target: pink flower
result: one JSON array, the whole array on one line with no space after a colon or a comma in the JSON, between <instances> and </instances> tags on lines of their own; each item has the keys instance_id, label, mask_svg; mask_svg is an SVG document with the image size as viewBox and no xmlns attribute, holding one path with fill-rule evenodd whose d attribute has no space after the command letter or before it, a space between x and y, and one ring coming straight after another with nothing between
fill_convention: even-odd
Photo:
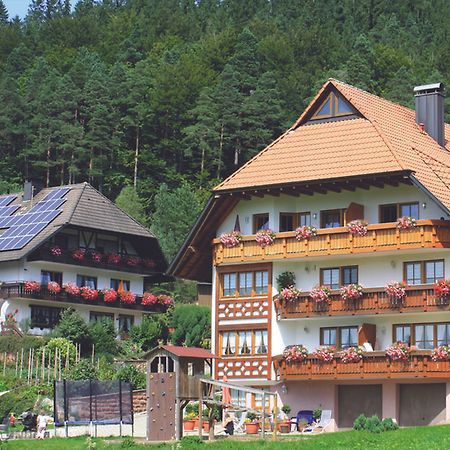
<instances>
[{"instance_id":1,"label":"pink flower","mask_svg":"<svg viewBox=\"0 0 450 450\"><path fill-rule=\"evenodd\" d=\"M61 287L58 282L50 281L47 286L48 291L53 294L59 294L61 291Z\"/></svg>"},{"instance_id":2,"label":"pink flower","mask_svg":"<svg viewBox=\"0 0 450 450\"><path fill-rule=\"evenodd\" d=\"M164 294L160 294L158 297L158 303L165 306L171 306L173 303L173 298L168 295Z\"/></svg>"},{"instance_id":3,"label":"pink flower","mask_svg":"<svg viewBox=\"0 0 450 450\"><path fill-rule=\"evenodd\" d=\"M357 347L349 347L339 352L338 355L343 363L352 363L359 362L363 357L363 353L361 349Z\"/></svg>"},{"instance_id":4,"label":"pink flower","mask_svg":"<svg viewBox=\"0 0 450 450\"><path fill-rule=\"evenodd\" d=\"M318 359L323 362L331 362L333 359L335 355L335 348L332 346L319 346L312 354L312 356L317 359Z\"/></svg>"},{"instance_id":5,"label":"pink flower","mask_svg":"<svg viewBox=\"0 0 450 450\"><path fill-rule=\"evenodd\" d=\"M416 226L416 219L413 218L409 216L403 216L397 219L397 228L405 230L413 228Z\"/></svg>"},{"instance_id":6,"label":"pink flower","mask_svg":"<svg viewBox=\"0 0 450 450\"><path fill-rule=\"evenodd\" d=\"M390 281L385 287L385 292L391 300L402 300L405 298L406 294L406 285L403 283L392 281Z\"/></svg>"},{"instance_id":7,"label":"pink flower","mask_svg":"<svg viewBox=\"0 0 450 450\"><path fill-rule=\"evenodd\" d=\"M340 292L341 296L343 300L356 300L360 299L363 295L363 288L361 285L357 284L349 284L349 285L341 287Z\"/></svg>"},{"instance_id":8,"label":"pink flower","mask_svg":"<svg viewBox=\"0 0 450 450\"><path fill-rule=\"evenodd\" d=\"M102 253L95 250L91 250L90 253L90 257L92 261L96 263L100 263L102 261L102 257L103 257Z\"/></svg>"},{"instance_id":9,"label":"pink flower","mask_svg":"<svg viewBox=\"0 0 450 450\"><path fill-rule=\"evenodd\" d=\"M306 360L308 356L308 350L302 345L290 345L285 348L283 352L283 357L287 363L296 362L300 362Z\"/></svg>"},{"instance_id":10,"label":"pink flower","mask_svg":"<svg viewBox=\"0 0 450 450\"><path fill-rule=\"evenodd\" d=\"M142 297L141 302L142 305L145 306L151 306L156 304L158 300L158 297L155 295L149 292L145 292Z\"/></svg>"},{"instance_id":11,"label":"pink flower","mask_svg":"<svg viewBox=\"0 0 450 450\"><path fill-rule=\"evenodd\" d=\"M434 292L437 297L441 299L445 299L450 293L450 281L449 279L445 280L437 280L434 286Z\"/></svg>"},{"instance_id":12,"label":"pink flower","mask_svg":"<svg viewBox=\"0 0 450 450\"><path fill-rule=\"evenodd\" d=\"M116 290L111 288L107 288L102 291L103 295L103 300L107 303L111 303L115 302L118 298L118 294Z\"/></svg>"},{"instance_id":13,"label":"pink flower","mask_svg":"<svg viewBox=\"0 0 450 450\"><path fill-rule=\"evenodd\" d=\"M121 292L120 295L119 293L121 302L127 304L134 304L136 301L136 296L133 292L129 291L127 292Z\"/></svg>"},{"instance_id":14,"label":"pink flower","mask_svg":"<svg viewBox=\"0 0 450 450\"><path fill-rule=\"evenodd\" d=\"M96 301L98 297L98 290L91 288L87 286L84 286L80 288L80 294L83 299L87 301Z\"/></svg>"},{"instance_id":15,"label":"pink flower","mask_svg":"<svg viewBox=\"0 0 450 450\"><path fill-rule=\"evenodd\" d=\"M298 241L310 239L312 237L316 236L318 230L314 227L305 225L305 226L298 227L295 231L296 235L296 238Z\"/></svg>"},{"instance_id":16,"label":"pink flower","mask_svg":"<svg viewBox=\"0 0 450 450\"><path fill-rule=\"evenodd\" d=\"M349 222L347 225L347 231L354 236L366 236L368 232L367 228L368 224L368 222L361 220L356 220Z\"/></svg>"},{"instance_id":17,"label":"pink flower","mask_svg":"<svg viewBox=\"0 0 450 450\"><path fill-rule=\"evenodd\" d=\"M107 255L107 262L111 264L119 264L121 260L121 256L119 254L115 253L110 253L108 254Z\"/></svg>"},{"instance_id":18,"label":"pink flower","mask_svg":"<svg viewBox=\"0 0 450 450\"><path fill-rule=\"evenodd\" d=\"M28 291L32 293L36 293L40 291L41 287L39 283L35 281L26 281L24 284L25 291Z\"/></svg>"},{"instance_id":19,"label":"pink flower","mask_svg":"<svg viewBox=\"0 0 450 450\"><path fill-rule=\"evenodd\" d=\"M289 286L285 288L284 288L279 295L279 299L286 301L292 301L297 300L300 296L301 292L294 286Z\"/></svg>"},{"instance_id":20,"label":"pink flower","mask_svg":"<svg viewBox=\"0 0 450 450\"><path fill-rule=\"evenodd\" d=\"M126 260L126 264L131 267L134 267L138 266L141 262L141 258L137 256L128 256Z\"/></svg>"},{"instance_id":21,"label":"pink flower","mask_svg":"<svg viewBox=\"0 0 450 450\"><path fill-rule=\"evenodd\" d=\"M317 286L310 291L310 296L314 301L319 302L325 302L329 300L331 294L331 290L328 287L324 286Z\"/></svg>"},{"instance_id":22,"label":"pink flower","mask_svg":"<svg viewBox=\"0 0 450 450\"><path fill-rule=\"evenodd\" d=\"M276 237L275 233L270 229L261 229L256 233L255 238L257 242L262 248L273 245L274 242Z\"/></svg>"},{"instance_id":23,"label":"pink flower","mask_svg":"<svg viewBox=\"0 0 450 450\"><path fill-rule=\"evenodd\" d=\"M62 251L60 247L55 245L50 248L50 252L52 256L59 257L62 255Z\"/></svg>"},{"instance_id":24,"label":"pink flower","mask_svg":"<svg viewBox=\"0 0 450 450\"><path fill-rule=\"evenodd\" d=\"M72 252L72 258L78 261L83 261L85 258L85 253L86 253L85 249L77 249Z\"/></svg>"},{"instance_id":25,"label":"pink flower","mask_svg":"<svg viewBox=\"0 0 450 450\"><path fill-rule=\"evenodd\" d=\"M80 288L74 283L69 283L71 282L64 284L63 287L65 291L68 295L74 296L78 296L80 293Z\"/></svg>"},{"instance_id":26,"label":"pink flower","mask_svg":"<svg viewBox=\"0 0 450 450\"><path fill-rule=\"evenodd\" d=\"M405 343L401 342L397 342L388 347L385 352L386 356L387 356L393 361L404 361L408 360L410 349Z\"/></svg>"},{"instance_id":27,"label":"pink flower","mask_svg":"<svg viewBox=\"0 0 450 450\"><path fill-rule=\"evenodd\" d=\"M449 360L450 358L450 346L443 345L436 348L432 350L431 356L432 360L436 362L437 361L442 361Z\"/></svg>"},{"instance_id":28,"label":"pink flower","mask_svg":"<svg viewBox=\"0 0 450 450\"><path fill-rule=\"evenodd\" d=\"M236 231L232 231L227 233L223 233L220 237L220 241L225 248L232 248L238 246L242 239L240 232Z\"/></svg>"}]
</instances>

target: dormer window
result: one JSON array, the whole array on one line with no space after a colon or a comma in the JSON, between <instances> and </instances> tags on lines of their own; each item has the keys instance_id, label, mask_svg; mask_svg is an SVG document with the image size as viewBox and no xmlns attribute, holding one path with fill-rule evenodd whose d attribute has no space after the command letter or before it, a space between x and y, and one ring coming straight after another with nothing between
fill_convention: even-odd
<instances>
[{"instance_id":1,"label":"dormer window","mask_svg":"<svg viewBox=\"0 0 450 450\"><path fill-rule=\"evenodd\" d=\"M356 114L356 111L354 109L344 98L333 92L331 92L325 99L312 116L310 120L317 120L350 115Z\"/></svg>"}]
</instances>

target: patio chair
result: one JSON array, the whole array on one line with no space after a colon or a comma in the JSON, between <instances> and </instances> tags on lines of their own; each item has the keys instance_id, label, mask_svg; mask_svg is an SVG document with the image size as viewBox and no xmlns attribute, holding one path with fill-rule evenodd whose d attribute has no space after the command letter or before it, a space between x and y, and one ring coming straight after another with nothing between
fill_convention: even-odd
<instances>
[{"instance_id":1,"label":"patio chair","mask_svg":"<svg viewBox=\"0 0 450 450\"><path fill-rule=\"evenodd\" d=\"M241 414L241 416L239 418L235 415L233 419L234 425L234 433L245 433L245 420L247 415L247 411L243 411Z\"/></svg>"},{"instance_id":2,"label":"patio chair","mask_svg":"<svg viewBox=\"0 0 450 450\"><path fill-rule=\"evenodd\" d=\"M331 422L332 413L331 410L322 410L322 413L320 418L318 422L313 423L312 425L305 428L302 432L303 434L314 433L320 433L324 432L325 429Z\"/></svg>"},{"instance_id":3,"label":"patio chair","mask_svg":"<svg viewBox=\"0 0 450 450\"><path fill-rule=\"evenodd\" d=\"M313 411L311 410L300 410L297 414L297 416L291 418L291 431L294 426L297 431L301 431L299 427L299 425L301 421L305 422L308 426L312 424L313 422Z\"/></svg>"}]
</instances>

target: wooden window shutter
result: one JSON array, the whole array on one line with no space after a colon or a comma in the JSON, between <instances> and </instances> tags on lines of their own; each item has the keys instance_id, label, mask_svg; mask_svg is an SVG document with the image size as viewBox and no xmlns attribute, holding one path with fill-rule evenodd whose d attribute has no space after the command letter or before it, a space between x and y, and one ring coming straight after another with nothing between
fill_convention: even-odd
<instances>
[{"instance_id":1,"label":"wooden window shutter","mask_svg":"<svg viewBox=\"0 0 450 450\"><path fill-rule=\"evenodd\" d=\"M345 221L344 225L354 220L360 219L364 219L364 207L363 205L352 202L348 207L345 212L344 223Z\"/></svg>"},{"instance_id":2,"label":"wooden window shutter","mask_svg":"<svg viewBox=\"0 0 450 450\"><path fill-rule=\"evenodd\" d=\"M376 334L376 325L372 324L363 324L359 327L358 334L358 345L360 346L367 342L371 344L373 348L375 348Z\"/></svg>"}]
</instances>

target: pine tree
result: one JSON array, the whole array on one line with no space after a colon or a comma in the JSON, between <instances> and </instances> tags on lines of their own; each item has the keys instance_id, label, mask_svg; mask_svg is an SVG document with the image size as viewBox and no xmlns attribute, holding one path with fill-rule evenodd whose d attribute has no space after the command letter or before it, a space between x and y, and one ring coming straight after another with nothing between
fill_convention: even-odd
<instances>
[{"instance_id":1,"label":"pine tree","mask_svg":"<svg viewBox=\"0 0 450 450\"><path fill-rule=\"evenodd\" d=\"M9 20L8 10L7 9L5 5L3 0L0 0L0 24L7 24Z\"/></svg>"}]
</instances>

